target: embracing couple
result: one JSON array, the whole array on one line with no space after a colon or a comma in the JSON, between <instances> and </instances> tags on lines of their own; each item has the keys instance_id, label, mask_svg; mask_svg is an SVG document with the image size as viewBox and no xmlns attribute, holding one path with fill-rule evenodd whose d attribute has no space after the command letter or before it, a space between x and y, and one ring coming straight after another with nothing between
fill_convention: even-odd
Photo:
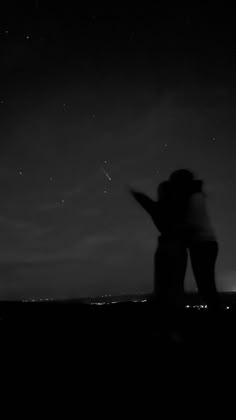
<instances>
[{"instance_id":1,"label":"embracing couple","mask_svg":"<svg viewBox=\"0 0 236 420\"><path fill-rule=\"evenodd\" d=\"M159 308L181 308L183 304L184 290L184 282L187 265L187 259L189 255L193 272L200 296L210 310L217 310L219 306L219 298L215 282L215 265L218 253L218 243L208 215L206 204L206 195L203 189L203 181L195 178L193 173L185 168L173 172L167 181L162 182L158 188L158 200L154 201L142 193L132 189L128 190L150 215L160 234L154 258L154 296Z\"/></svg>"}]
</instances>

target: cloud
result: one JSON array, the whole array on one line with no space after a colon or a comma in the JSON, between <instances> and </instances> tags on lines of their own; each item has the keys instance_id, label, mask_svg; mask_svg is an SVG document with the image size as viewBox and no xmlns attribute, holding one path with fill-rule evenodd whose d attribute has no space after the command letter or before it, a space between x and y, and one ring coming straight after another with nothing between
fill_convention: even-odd
<instances>
[{"instance_id":1,"label":"cloud","mask_svg":"<svg viewBox=\"0 0 236 420\"><path fill-rule=\"evenodd\" d=\"M80 184L79 186L75 186L75 187L66 191L57 192L59 193L57 194L61 196L61 200L57 200L55 199L46 201L39 206L38 210L41 212L46 212L59 208L63 207L63 206L68 204L68 200L81 196L84 191L84 189Z\"/></svg>"},{"instance_id":2,"label":"cloud","mask_svg":"<svg viewBox=\"0 0 236 420\"><path fill-rule=\"evenodd\" d=\"M52 231L52 227L45 227L39 224L17 218L12 218L4 216L0 216L0 224L1 234L0 239L1 255L0 257L1 261L9 261L20 260L26 257L26 255L31 255L35 252L35 248L39 248L42 243L46 240Z\"/></svg>"},{"instance_id":3,"label":"cloud","mask_svg":"<svg viewBox=\"0 0 236 420\"><path fill-rule=\"evenodd\" d=\"M2 223L3 225L8 227L8 229L9 229L23 235L27 235L31 237L40 237L46 233L50 232L53 228L43 227L38 224L34 223L30 221L9 218L1 216L0 217L0 224Z\"/></svg>"},{"instance_id":4,"label":"cloud","mask_svg":"<svg viewBox=\"0 0 236 420\"><path fill-rule=\"evenodd\" d=\"M59 232L59 236L52 233L52 229L43 228L29 223L17 222L17 224L11 224L11 231L9 227L6 233L2 237L4 247L1 254L0 262L15 261L34 262L57 261L69 259L73 259L79 261L87 260L98 261L102 259L104 255L108 256L116 251L113 246L123 240L119 233L115 232L108 233L100 232L82 235L80 228L76 233L75 229L67 231ZM5 239L11 235L11 239ZM17 231L15 228L17 225Z\"/></svg>"},{"instance_id":5,"label":"cloud","mask_svg":"<svg viewBox=\"0 0 236 420\"><path fill-rule=\"evenodd\" d=\"M49 201L44 203L39 206L38 210L41 212L45 212L50 211L55 209L60 208L63 206L63 202L61 200L60 202L55 200L56 201Z\"/></svg>"},{"instance_id":6,"label":"cloud","mask_svg":"<svg viewBox=\"0 0 236 420\"><path fill-rule=\"evenodd\" d=\"M86 235L82 238L73 241L70 245L66 246L62 246L58 248L53 251L53 244L51 244L50 250L43 256L42 254L42 259L52 260L67 259L73 258L79 260L84 260L91 259L91 262L95 260L99 260L105 256L103 255L110 255L110 253L114 252L113 246L123 239L119 234L114 232L110 233L96 232L98 233L94 233Z\"/></svg>"},{"instance_id":7,"label":"cloud","mask_svg":"<svg viewBox=\"0 0 236 420\"><path fill-rule=\"evenodd\" d=\"M102 234L93 234L88 236L83 240L83 244L89 246L95 246L113 243L121 238L116 234L114 233L109 234L105 234L101 233Z\"/></svg>"},{"instance_id":8,"label":"cloud","mask_svg":"<svg viewBox=\"0 0 236 420\"><path fill-rule=\"evenodd\" d=\"M65 192L64 195L67 198L75 197L79 196L83 193L84 189L80 184L79 186L77 186L70 190Z\"/></svg>"}]
</instances>

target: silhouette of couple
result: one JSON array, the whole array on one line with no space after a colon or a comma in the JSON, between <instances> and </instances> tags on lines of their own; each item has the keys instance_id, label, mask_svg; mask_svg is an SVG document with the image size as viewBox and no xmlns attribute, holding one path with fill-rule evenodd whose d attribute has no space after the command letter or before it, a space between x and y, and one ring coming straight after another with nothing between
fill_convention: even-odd
<instances>
[{"instance_id":1,"label":"silhouette of couple","mask_svg":"<svg viewBox=\"0 0 236 420\"><path fill-rule=\"evenodd\" d=\"M219 308L219 300L215 282L215 265L218 253L218 243L213 229L210 222L206 206L206 195L203 190L203 181L195 179L194 174L185 168L173 172L167 181L160 183L158 190L158 201L154 201L144 194L130 188L129 191L142 207L148 212L159 232L158 245L154 257L154 299L159 309L165 310L182 309L184 300L184 281L186 272L188 255L189 254L193 271L199 294L210 310L214 311Z\"/></svg>"}]
</instances>

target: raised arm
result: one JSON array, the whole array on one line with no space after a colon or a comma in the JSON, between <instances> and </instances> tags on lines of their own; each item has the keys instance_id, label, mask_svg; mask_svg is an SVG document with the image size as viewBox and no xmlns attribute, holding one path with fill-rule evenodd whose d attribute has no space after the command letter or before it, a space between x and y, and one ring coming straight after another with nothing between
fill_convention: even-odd
<instances>
[{"instance_id":1,"label":"raised arm","mask_svg":"<svg viewBox=\"0 0 236 420\"><path fill-rule=\"evenodd\" d=\"M154 209L156 202L143 193L136 191L132 189L128 189L131 194L142 207L151 215L153 215Z\"/></svg>"}]
</instances>

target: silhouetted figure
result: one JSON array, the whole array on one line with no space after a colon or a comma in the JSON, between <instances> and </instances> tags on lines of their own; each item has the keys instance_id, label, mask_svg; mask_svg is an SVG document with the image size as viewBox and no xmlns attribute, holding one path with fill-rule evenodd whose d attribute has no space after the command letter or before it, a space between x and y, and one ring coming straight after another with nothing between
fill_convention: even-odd
<instances>
[{"instance_id":1,"label":"silhouetted figure","mask_svg":"<svg viewBox=\"0 0 236 420\"><path fill-rule=\"evenodd\" d=\"M198 288L199 293L210 309L214 310L219 308L219 296L216 288L215 279L215 265L218 253L218 244L215 233L212 227L209 217L206 204L206 196L203 190L203 181L194 179L193 173L185 169L181 169L172 173L169 179L176 198L176 211L179 215L178 219L180 223L177 227L178 235L183 238L189 251L193 272Z\"/></svg>"},{"instance_id":2,"label":"silhouetted figure","mask_svg":"<svg viewBox=\"0 0 236 420\"><path fill-rule=\"evenodd\" d=\"M181 235L176 235L176 216L173 210L173 192L169 181L163 181L158 188L158 201L153 200L143 193L130 189L130 192L143 208L148 212L152 219L160 234L158 241L158 245L154 257L154 298L157 304L157 309L166 314L172 310L181 307L183 303L184 284L184 280L187 264L187 253L186 246Z\"/></svg>"}]
</instances>

